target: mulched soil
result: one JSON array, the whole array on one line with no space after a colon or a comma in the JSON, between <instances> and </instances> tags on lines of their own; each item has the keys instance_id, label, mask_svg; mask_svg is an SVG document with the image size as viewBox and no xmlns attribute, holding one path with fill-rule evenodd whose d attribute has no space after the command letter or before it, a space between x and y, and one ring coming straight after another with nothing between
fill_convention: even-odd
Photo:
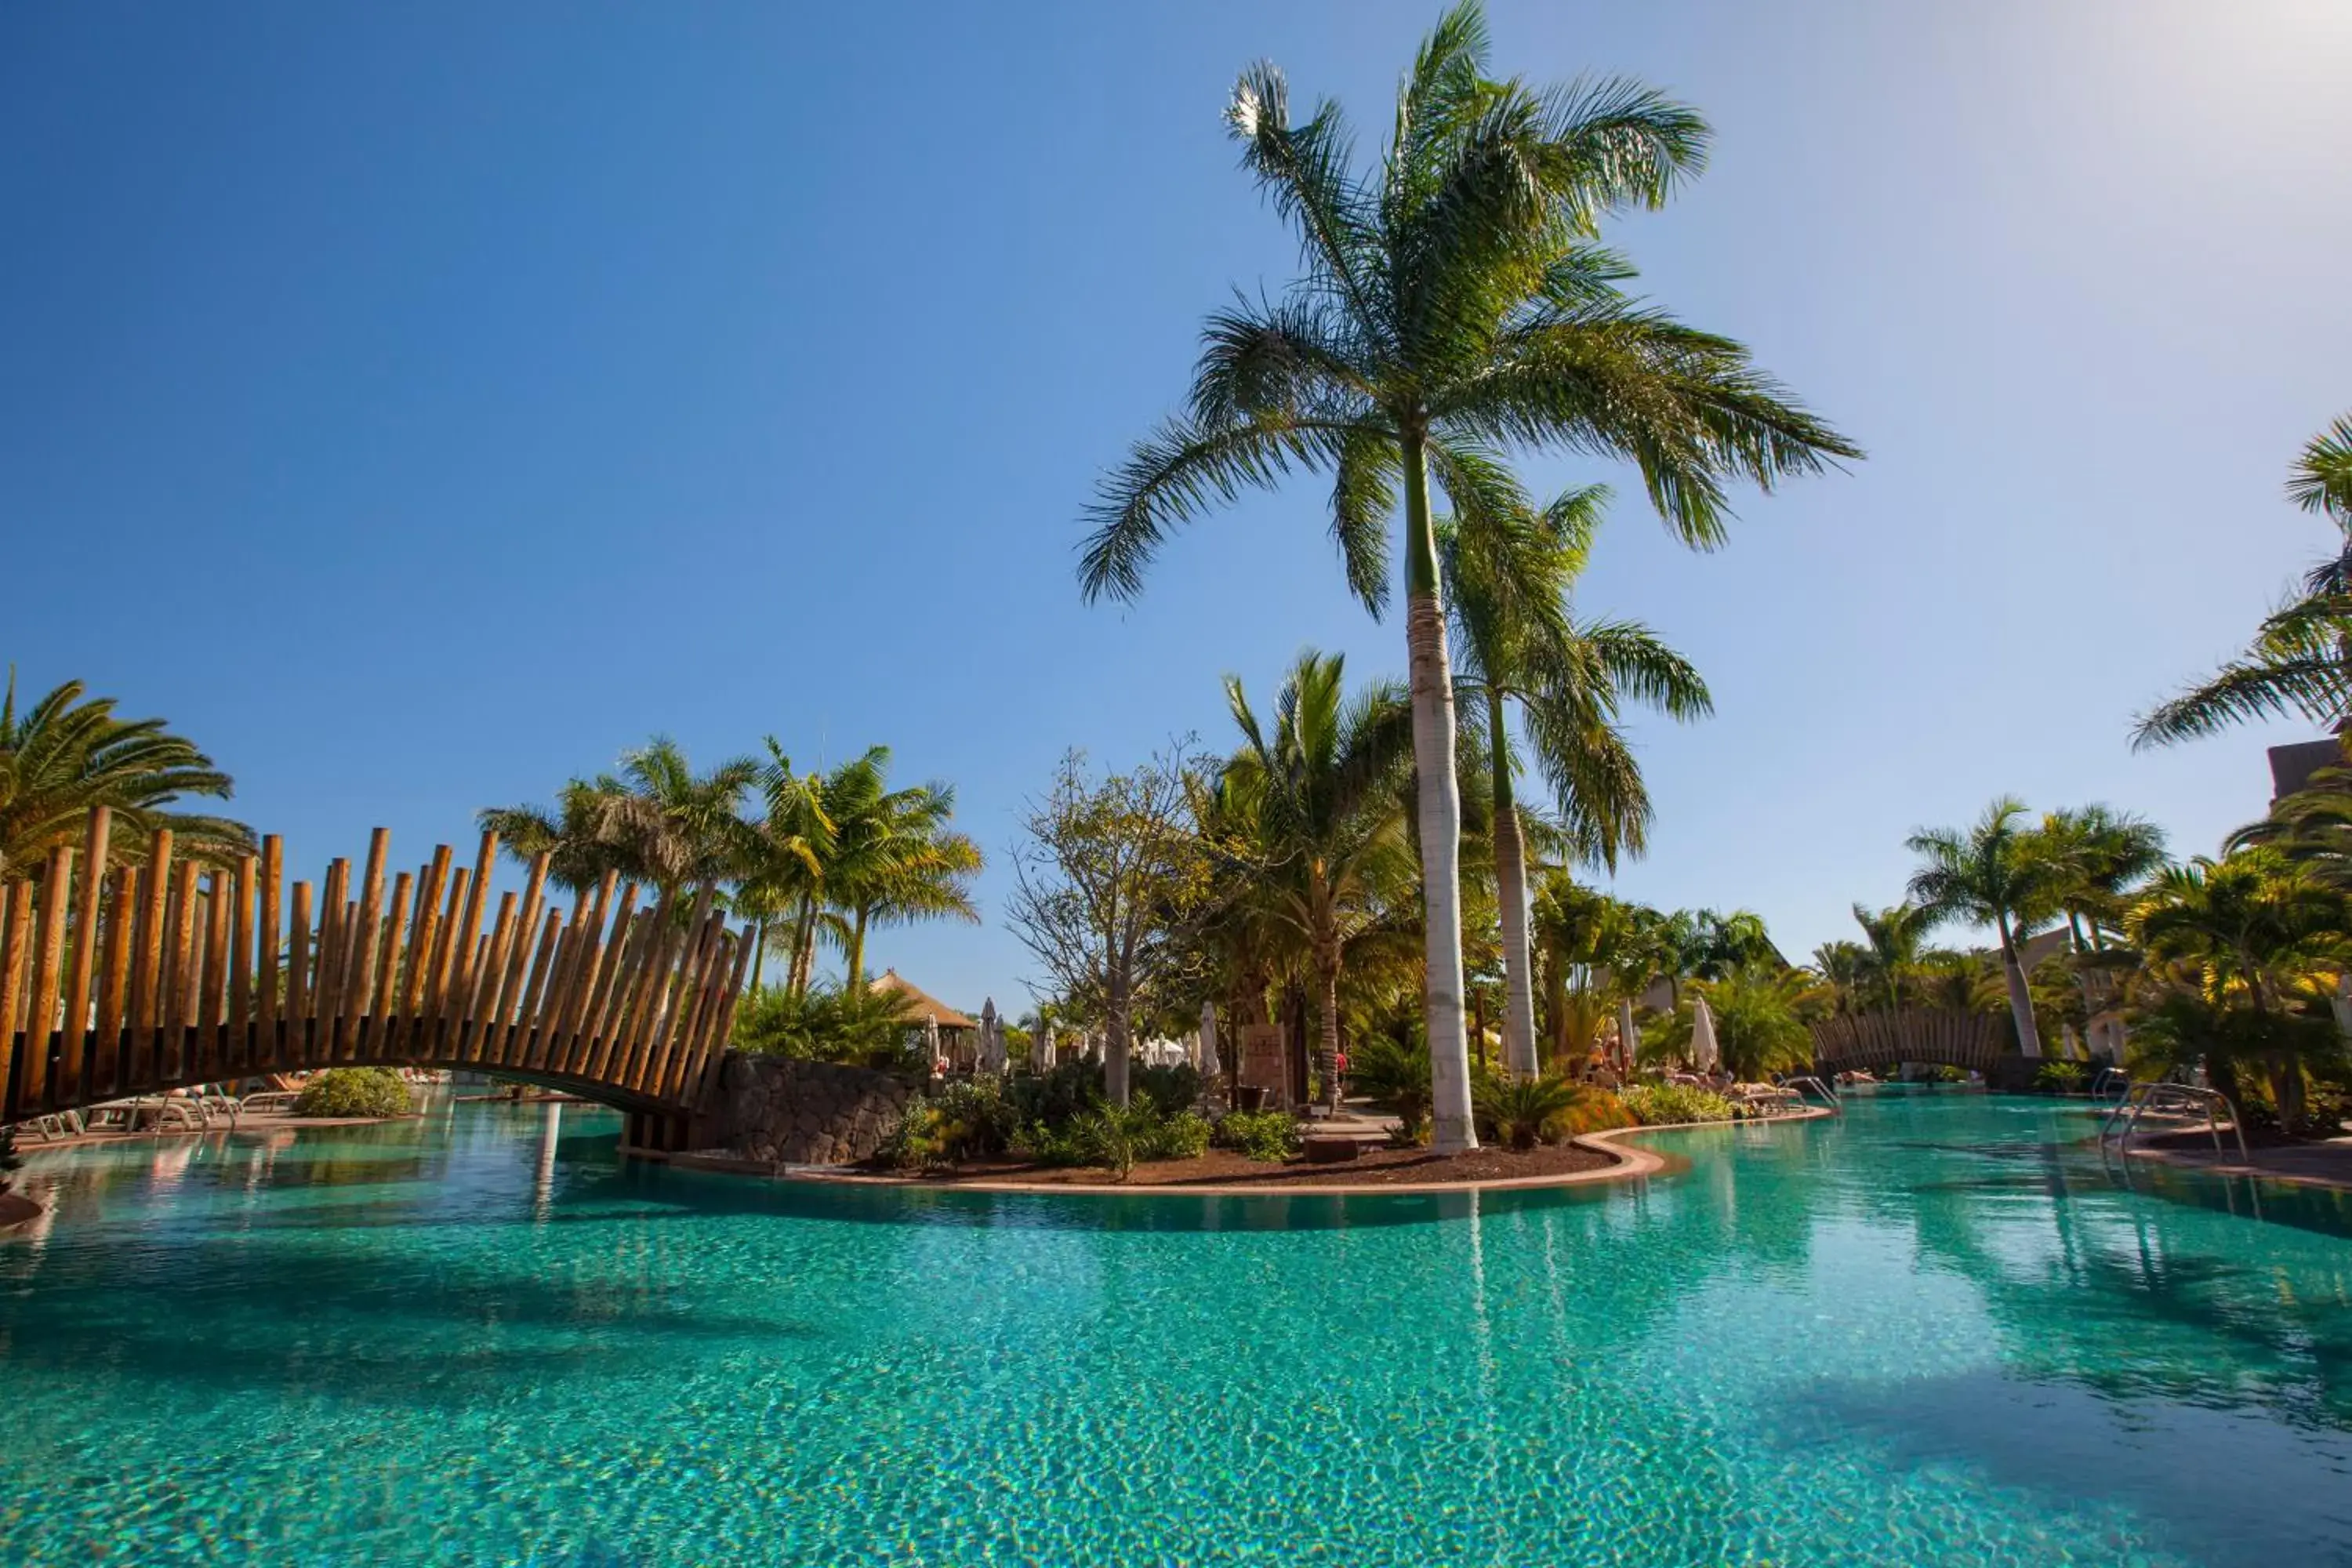
<instances>
[{"instance_id":1,"label":"mulched soil","mask_svg":"<svg viewBox=\"0 0 2352 1568\"><path fill-rule=\"evenodd\" d=\"M1243 1185L1281 1188L1334 1185L1444 1185L1538 1176L1555 1176L1606 1168L1618 1163L1609 1155L1566 1143L1521 1152L1485 1148L1464 1155L1440 1157L1422 1149L1368 1148L1356 1160L1313 1165L1299 1158L1279 1164L1253 1161L1236 1152L1216 1149L1195 1160L1137 1163L1127 1184L1136 1188ZM1098 1168L1044 1166L1009 1159L968 1163L950 1170L924 1173L925 1182L992 1181L1056 1185L1097 1185L1111 1182L1110 1173Z\"/></svg>"}]
</instances>

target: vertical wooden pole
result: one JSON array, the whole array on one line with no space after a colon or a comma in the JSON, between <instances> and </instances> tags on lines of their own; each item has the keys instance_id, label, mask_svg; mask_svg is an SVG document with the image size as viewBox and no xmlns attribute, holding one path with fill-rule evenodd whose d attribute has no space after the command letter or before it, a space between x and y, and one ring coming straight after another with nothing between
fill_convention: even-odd
<instances>
[{"instance_id":1,"label":"vertical wooden pole","mask_svg":"<svg viewBox=\"0 0 2352 1568\"><path fill-rule=\"evenodd\" d=\"M254 899L257 869L256 856L240 856L233 873L231 942L228 959L229 970L226 1068L236 1077L250 1072L259 1049L253 1028Z\"/></svg>"},{"instance_id":2,"label":"vertical wooden pole","mask_svg":"<svg viewBox=\"0 0 2352 1568\"><path fill-rule=\"evenodd\" d=\"M346 858L331 858L320 893L319 934L315 952L313 1062L331 1065L336 1061L335 1042L342 1006L348 942L347 906L349 900L350 863Z\"/></svg>"},{"instance_id":3,"label":"vertical wooden pole","mask_svg":"<svg viewBox=\"0 0 2352 1568\"><path fill-rule=\"evenodd\" d=\"M168 941L163 959L168 978L165 985L158 1086L168 1088L182 1084L190 1065L187 1059L188 1028L196 1002L197 979L194 948L195 914L196 876L194 861L183 860L176 866L168 917Z\"/></svg>"},{"instance_id":4,"label":"vertical wooden pole","mask_svg":"<svg viewBox=\"0 0 2352 1568\"><path fill-rule=\"evenodd\" d=\"M121 1094L128 1081L130 1051L124 1014L129 976L133 955L131 934L140 903L140 877L135 868L126 866L116 872L105 925L93 1048L88 1079L92 1097Z\"/></svg>"},{"instance_id":5,"label":"vertical wooden pole","mask_svg":"<svg viewBox=\"0 0 2352 1568\"><path fill-rule=\"evenodd\" d=\"M282 1058L278 1030L281 994L279 958L284 934L281 911L282 864L282 839L272 834L263 838L260 876L259 949L257 955L258 992L253 1065L275 1065Z\"/></svg>"},{"instance_id":6,"label":"vertical wooden pole","mask_svg":"<svg viewBox=\"0 0 2352 1568\"><path fill-rule=\"evenodd\" d=\"M435 946L426 987L427 1048L436 1059L448 1057L456 1042L449 1021L452 974L461 961L456 950L461 936L461 923L471 885L470 870L460 866L451 875L448 898Z\"/></svg>"},{"instance_id":7,"label":"vertical wooden pole","mask_svg":"<svg viewBox=\"0 0 2352 1568\"><path fill-rule=\"evenodd\" d=\"M312 923L312 889L310 882L298 880L292 885L290 907L282 1065L297 1069L310 1062L310 965Z\"/></svg>"},{"instance_id":8,"label":"vertical wooden pole","mask_svg":"<svg viewBox=\"0 0 2352 1568\"><path fill-rule=\"evenodd\" d=\"M451 1012L461 1013L473 992L475 970L481 957L478 943L482 933L484 915L499 840L495 831L485 831L481 836L477 860L470 878L470 895L465 903L460 933L453 950L455 969ZM462 1034L463 1018L452 1019L459 1026L458 1034Z\"/></svg>"},{"instance_id":9,"label":"vertical wooden pole","mask_svg":"<svg viewBox=\"0 0 2352 1568\"><path fill-rule=\"evenodd\" d=\"M133 936L133 954L125 1089L142 1088L157 1080L161 1068L163 1005L168 984L165 954L168 948L168 904L174 838L170 829L158 829L152 837L148 861L140 879L140 898Z\"/></svg>"},{"instance_id":10,"label":"vertical wooden pole","mask_svg":"<svg viewBox=\"0 0 2352 1568\"><path fill-rule=\"evenodd\" d=\"M406 914L413 886L412 873L403 870L395 878L373 984L373 1005L368 1020L366 1039L368 1058L378 1062L390 1060L395 1048L394 1029L400 967L404 944Z\"/></svg>"},{"instance_id":11,"label":"vertical wooden pole","mask_svg":"<svg viewBox=\"0 0 2352 1568\"><path fill-rule=\"evenodd\" d=\"M385 869L389 843L389 830L379 826L373 831L358 900L358 918L353 944L352 972L347 984L347 1000L337 1035L337 1057L355 1056L362 1020L375 1005L375 971L383 913Z\"/></svg>"},{"instance_id":12,"label":"vertical wooden pole","mask_svg":"<svg viewBox=\"0 0 2352 1568\"><path fill-rule=\"evenodd\" d=\"M403 1049L413 1054L424 1049L426 1035L425 1022L434 956L442 941L442 904L452 853L447 845L438 846L421 874L408 955L407 968L401 984L400 1016Z\"/></svg>"},{"instance_id":13,"label":"vertical wooden pole","mask_svg":"<svg viewBox=\"0 0 2352 1568\"><path fill-rule=\"evenodd\" d=\"M108 871L111 812L106 805L92 807L86 826L82 875L69 977L67 984L58 1088L60 1104L70 1107L81 1103L85 1098L85 1041L92 1022L89 1014Z\"/></svg>"},{"instance_id":14,"label":"vertical wooden pole","mask_svg":"<svg viewBox=\"0 0 2352 1568\"><path fill-rule=\"evenodd\" d=\"M500 983L498 1016L501 1034L500 1053L504 1060L516 1061L515 1046L520 1037L513 1011L520 1007L530 956L533 934L538 929L551 861L550 854L542 851L533 858L518 917L517 934L509 953L508 971Z\"/></svg>"},{"instance_id":15,"label":"vertical wooden pole","mask_svg":"<svg viewBox=\"0 0 2352 1568\"><path fill-rule=\"evenodd\" d=\"M604 940L605 918L612 906L618 878L617 872L608 870L599 883L587 918L582 951L563 1007L549 1063L553 1071L571 1071L575 1041L583 1016L594 996L602 966L608 962Z\"/></svg>"},{"instance_id":16,"label":"vertical wooden pole","mask_svg":"<svg viewBox=\"0 0 2352 1568\"><path fill-rule=\"evenodd\" d=\"M205 877L205 932L195 1052L195 1071L206 1080L215 1076L222 1065L222 1014L225 998L230 913L228 908L228 878L216 869Z\"/></svg>"},{"instance_id":17,"label":"vertical wooden pole","mask_svg":"<svg viewBox=\"0 0 2352 1568\"><path fill-rule=\"evenodd\" d=\"M534 1031L538 1028L542 990L554 965L562 927L561 912L551 910L547 912L544 927L521 1004L515 1038L508 1057L510 1063L518 1065L527 1064L534 1047Z\"/></svg>"},{"instance_id":18,"label":"vertical wooden pole","mask_svg":"<svg viewBox=\"0 0 2352 1568\"><path fill-rule=\"evenodd\" d=\"M32 887L29 881L20 879L5 885L5 916L0 922L0 1121L15 1121L30 1103L9 1094L20 1007L25 993L24 975L31 945Z\"/></svg>"},{"instance_id":19,"label":"vertical wooden pole","mask_svg":"<svg viewBox=\"0 0 2352 1568\"><path fill-rule=\"evenodd\" d=\"M26 1016L21 1102L27 1109L47 1106L55 1085L49 1069L59 994L74 850L61 844L51 850L41 886L37 928L34 941L30 1001Z\"/></svg>"}]
</instances>

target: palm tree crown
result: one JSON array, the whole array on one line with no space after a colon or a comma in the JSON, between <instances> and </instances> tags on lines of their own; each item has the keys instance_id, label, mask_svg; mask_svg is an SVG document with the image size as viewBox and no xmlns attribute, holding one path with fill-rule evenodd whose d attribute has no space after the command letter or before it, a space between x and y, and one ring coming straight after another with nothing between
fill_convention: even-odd
<instances>
[{"instance_id":1,"label":"palm tree crown","mask_svg":"<svg viewBox=\"0 0 2352 1568\"><path fill-rule=\"evenodd\" d=\"M126 720L116 717L116 699L85 699L85 685L68 680L19 712L13 668L0 707L0 877L24 875L55 847L78 843L91 807L110 806L122 821L114 837L119 860L140 853L138 836L162 827L173 831L181 856L207 860L226 860L250 851L254 838L246 825L224 817L167 809L185 795L229 797L232 781L190 742L166 730L161 719Z\"/></svg>"}]
</instances>

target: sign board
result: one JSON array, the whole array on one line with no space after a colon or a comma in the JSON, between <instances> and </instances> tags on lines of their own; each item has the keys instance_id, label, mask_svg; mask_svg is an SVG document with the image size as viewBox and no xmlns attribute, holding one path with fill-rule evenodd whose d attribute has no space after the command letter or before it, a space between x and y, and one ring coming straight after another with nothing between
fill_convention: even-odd
<instances>
[{"instance_id":1,"label":"sign board","mask_svg":"<svg viewBox=\"0 0 2352 1568\"><path fill-rule=\"evenodd\" d=\"M1252 1025L1242 1027L1238 1080L1242 1085L1264 1088L1268 1091L1272 1103L1281 1104L1286 1097L1288 1076L1283 1028L1278 1025Z\"/></svg>"}]
</instances>

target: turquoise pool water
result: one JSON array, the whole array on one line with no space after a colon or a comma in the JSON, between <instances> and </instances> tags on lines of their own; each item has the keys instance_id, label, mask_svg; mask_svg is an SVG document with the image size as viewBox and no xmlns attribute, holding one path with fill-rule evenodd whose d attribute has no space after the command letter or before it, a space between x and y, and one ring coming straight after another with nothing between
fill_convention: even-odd
<instances>
[{"instance_id":1,"label":"turquoise pool water","mask_svg":"<svg viewBox=\"0 0 2352 1568\"><path fill-rule=\"evenodd\" d=\"M2103 1168L2048 1103L1946 1095L1881 1099L1832 1122L1657 1136L1690 1167L1637 1186L1540 1196L1236 1201L916 1194L799 1189L618 1164L609 1115L465 1107L398 1127L40 1156L25 1174L58 1204L45 1232L0 1246L0 1563L1021 1564L2352 1564L2352 1208L2336 1197Z\"/></svg>"}]
</instances>

